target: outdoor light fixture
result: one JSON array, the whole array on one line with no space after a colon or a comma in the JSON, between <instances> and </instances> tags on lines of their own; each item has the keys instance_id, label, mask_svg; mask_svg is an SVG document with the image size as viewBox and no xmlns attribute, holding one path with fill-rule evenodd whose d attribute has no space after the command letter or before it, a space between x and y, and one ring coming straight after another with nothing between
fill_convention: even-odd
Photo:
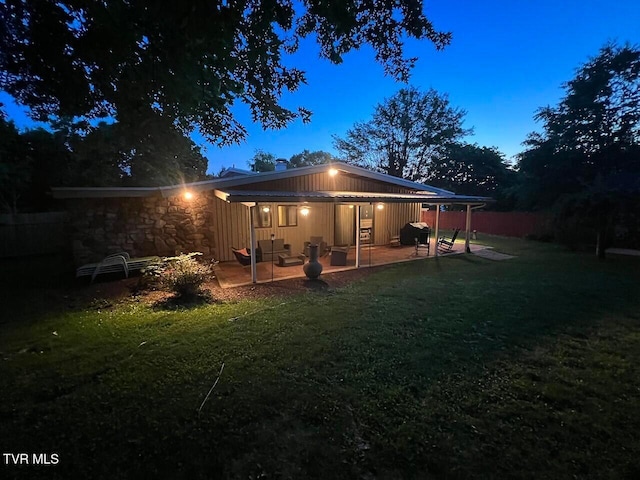
<instances>
[{"instance_id":1,"label":"outdoor light fixture","mask_svg":"<svg viewBox=\"0 0 640 480\"><path fill-rule=\"evenodd\" d=\"M349 205L349 208L352 209L354 208L354 205Z\"/></svg>"},{"instance_id":2,"label":"outdoor light fixture","mask_svg":"<svg viewBox=\"0 0 640 480\"><path fill-rule=\"evenodd\" d=\"M270 208L265 206L265 207L262 208L262 210L264 213L268 213L270 210ZM272 236L273 238L273 233Z\"/></svg>"},{"instance_id":3,"label":"outdoor light fixture","mask_svg":"<svg viewBox=\"0 0 640 480\"><path fill-rule=\"evenodd\" d=\"M383 210L384 208L384 204L381 203L377 205L377 209L379 210Z\"/></svg>"},{"instance_id":4,"label":"outdoor light fixture","mask_svg":"<svg viewBox=\"0 0 640 480\"><path fill-rule=\"evenodd\" d=\"M193 199L193 193L189 191L186 191L183 196L184 198L184 199L188 201Z\"/></svg>"},{"instance_id":5,"label":"outdoor light fixture","mask_svg":"<svg viewBox=\"0 0 640 480\"><path fill-rule=\"evenodd\" d=\"M306 216L308 215L310 211L308 207L303 207L300 209L300 213L304 216Z\"/></svg>"},{"instance_id":6,"label":"outdoor light fixture","mask_svg":"<svg viewBox=\"0 0 640 480\"><path fill-rule=\"evenodd\" d=\"M338 170L334 168L332 168L329 170L329 174L330 176L334 176L338 174Z\"/></svg>"}]
</instances>

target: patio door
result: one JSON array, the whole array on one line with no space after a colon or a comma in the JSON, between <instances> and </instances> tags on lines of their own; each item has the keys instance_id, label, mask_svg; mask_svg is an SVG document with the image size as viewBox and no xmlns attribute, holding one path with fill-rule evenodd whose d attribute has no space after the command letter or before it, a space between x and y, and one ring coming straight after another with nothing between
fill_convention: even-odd
<instances>
[{"instance_id":1,"label":"patio door","mask_svg":"<svg viewBox=\"0 0 640 480\"><path fill-rule=\"evenodd\" d=\"M355 245L355 207L352 205L335 205L335 212L334 245Z\"/></svg>"}]
</instances>

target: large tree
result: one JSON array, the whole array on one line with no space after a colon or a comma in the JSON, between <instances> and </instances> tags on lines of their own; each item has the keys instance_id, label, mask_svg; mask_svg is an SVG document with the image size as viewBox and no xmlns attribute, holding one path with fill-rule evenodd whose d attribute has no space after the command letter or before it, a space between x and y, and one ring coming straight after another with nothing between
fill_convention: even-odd
<instances>
[{"instance_id":1,"label":"large tree","mask_svg":"<svg viewBox=\"0 0 640 480\"><path fill-rule=\"evenodd\" d=\"M431 163L445 154L447 147L471 131L462 127L465 111L451 106L447 94L441 94L433 89L423 92L414 87L402 89L392 96L376 106L371 121L356 124L348 131L345 138L335 137L335 147L343 158L348 162L364 166L394 176L421 182L426 180Z\"/></svg>"},{"instance_id":2,"label":"large tree","mask_svg":"<svg viewBox=\"0 0 640 480\"><path fill-rule=\"evenodd\" d=\"M579 68L574 79L564 84L565 95L556 107L546 107L539 110L536 118L543 122L543 133L530 135L525 144L529 148L520 155L519 166L522 180L521 201L526 205L542 208L554 208L563 219L572 219L596 231L598 257L604 257L607 234L616 215L637 207L640 193L640 49L629 45L621 46L609 44L601 49L598 55Z\"/></svg>"},{"instance_id":3,"label":"large tree","mask_svg":"<svg viewBox=\"0 0 640 480\"><path fill-rule=\"evenodd\" d=\"M441 188L454 191L459 194L468 195L495 197L498 201L498 208L508 208L507 190L512 187L515 181L516 172L512 169L501 152L496 147L481 147L477 144L459 143L453 143L447 147L444 155L433 160L429 168L426 180L428 184Z\"/></svg>"},{"instance_id":4,"label":"large tree","mask_svg":"<svg viewBox=\"0 0 640 480\"><path fill-rule=\"evenodd\" d=\"M261 150L256 150L253 157L248 163L251 171L258 172L263 172L274 171L277 159L275 155Z\"/></svg>"},{"instance_id":5,"label":"large tree","mask_svg":"<svg viewBox=\"0 0 640 480\"><path fill-rule=\"evenodd\" d=\"M5 0L0 3L0 87L31 108L34 117L43 120L63 116L90 118L113 117L126 128L153 114L162 116L186 134L198 129L209 141L220 144L236 143L246 136L245 128L235 118L232 107L238 101L248 105L254 121L261 122L265 128L280 128L297 118L307 121L311 113L304 108L290 109L279 104L284 91L295 91L305 80L304 72L292 66L286 56L296 51L302 38L313 36L320 46L320 57L339 64L346 53L369 43L386 73L405 82L415 59L404 57L403 43L407 37L430 40L439 50L450 42L450 34L436 31L424 14L422 0L301 0L198 1L144 0L75 1Z\"/></svg>"},{"instance_id":6,"label":"large tree","mask_svg":"<svg viewBox=\"0 0 640 480\"><path fill-rule=\"evenodd\" d=\"M325 164L331 163L336 158L331 154L324 151L310 151L305 149L303 152L293 155L289 160L289 168L293 168Z\"/></svg>"}]
</instances>

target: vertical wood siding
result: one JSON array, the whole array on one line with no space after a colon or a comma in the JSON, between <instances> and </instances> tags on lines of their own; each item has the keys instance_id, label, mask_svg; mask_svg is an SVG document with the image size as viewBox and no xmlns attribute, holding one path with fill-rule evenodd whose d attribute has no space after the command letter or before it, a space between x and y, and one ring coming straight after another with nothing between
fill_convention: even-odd
<instances>
[{"instance_id":1,"label":"vertical wood siding","mask_svg":"<svg viewBox=\"0 0 640 480\"><path fill-rule=\"evenodd\" d=\"M384 209L380 210L376 209L374 215L374 243L377 245L385 245L389 243L391 236L399 235L399 230L407 223L420 221L421 204L384 204Z\"/></svg>"},{"instance_id":2,"label":"vertical wood siding","mask_svg":"<svg viewBox=\"0 0 640 480\"><path fill-rule=\"evenodd\" d=\"M302 253L304 248L304 242L309 240L311 236L322 236L329 245L333 244L334 234L334 205L327 203L305 205L310 209L309 215L304 217L298 209L297 218L297 226L285 227L278 227L277 206L284 205L303 207L300 203L274 202L272 203L260 203L260 207L268 206L272 214L272 226L267 228L256 228L256 240L265 240L270 239L271 232L275 234L275 238L283 238L284 242L291 245L292 254ZM228 203L216 198L212 222L216 230L215 234L216 242L214 256L217 260L228 261L236 259L231 251L232 247L241 248L250 246L249 208L241 204Z\"/></svg>"}]
</instances>

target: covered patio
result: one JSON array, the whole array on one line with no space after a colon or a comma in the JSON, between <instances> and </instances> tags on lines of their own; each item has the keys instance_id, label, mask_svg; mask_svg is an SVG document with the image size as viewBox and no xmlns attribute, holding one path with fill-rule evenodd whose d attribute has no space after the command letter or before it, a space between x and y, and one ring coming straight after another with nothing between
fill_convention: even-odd
<instances>
[{"instance_id":1,"label":"covered patio","mask_svg":"<svg viewBox=\"0 0 640 480\"><path fill-rule=\"evenodd\" d=\"M404 246L394 247L387 245L361 245L359 259L360 267L356 267L356 246L350 247L347 256L346 266L331 266L331 253L318 258L323 267L322 275L361 268L436 258L435 251L435 239L430 240L429 254L422 248L418 250L413 246ZM277 260L256 263L256 282L252 280L251 265L243 266L235 261L219 262L215 268L215 274L219 284L223 288L237 287L257 283L265 283L301 277L305 276L302 265L281 267ZM451 251L439 252L439 256L446 256L466 253L466 243L464 238L456 241ZM486 248L482 246L469 244L469 253Z\"/></svg>"}]
</instances>

